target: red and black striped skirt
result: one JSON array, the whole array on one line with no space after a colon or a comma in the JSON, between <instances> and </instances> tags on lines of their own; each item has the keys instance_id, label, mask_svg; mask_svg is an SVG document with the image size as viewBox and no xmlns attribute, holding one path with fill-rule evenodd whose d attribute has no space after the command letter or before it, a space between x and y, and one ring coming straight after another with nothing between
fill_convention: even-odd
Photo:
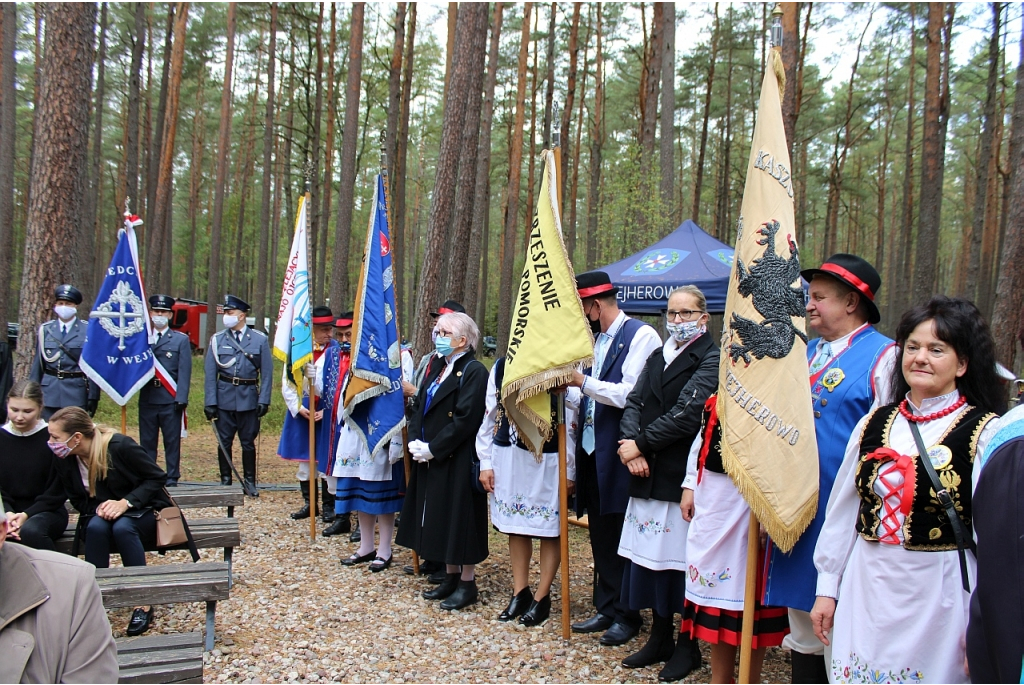
<instances>
[{"instance_id":1,"label":"red and black striped skirt","mask_svg":"<svg viewBox=\"0 0 1024 685\"><path fill-rule=\"evenodd\" d=\"M740 646L742 627L742 612L711 607L702 607L686 599L680 633L694 638L698 638L710 644L724 643L735 646ZM779 646L789 632L788 611L785 607L764 607L758 602L755 612L752 648Z\"/></svg>"}]
</instances>

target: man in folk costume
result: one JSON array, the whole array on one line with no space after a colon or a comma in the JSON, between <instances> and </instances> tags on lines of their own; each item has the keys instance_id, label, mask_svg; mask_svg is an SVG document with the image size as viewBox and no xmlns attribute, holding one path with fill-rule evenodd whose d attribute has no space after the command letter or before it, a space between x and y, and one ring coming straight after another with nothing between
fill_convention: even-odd
<instances>
[{"instance_id":1,"label":"man in folk costume","mask_svg":"<svg viewBox=\"0 0 1024 685\"><path fill-rule=\"evenodd\" d=\"M44 400L43 419L48 420L51 415L59 409L68 406L78 406L84 408L90 415L94 415L98 406L100 390L98 385L88 378L78 365L86 337L87 323L78 319L76 308L83 300L82 294L73 286L65 284L54 289L55 305L53 309L58 318L41 325L38 331L36 352L30 372L29 378L42 386Z\"/></svg>"},{"instance_id":2,"label":"man in folk costume","mask_svg":"<svg viewBox=\"0 0 1024 685\"><path fill-rule=\"evenodd\" d=\"M297 478L304 503L303 507L289 515L295 520L307 519L311 514L310 501L309 446L309 390L300 391L289 378L287 368L282 374L282 393L287 409L278 448L278 456L284 459L298 462ZM317 306L312 309L313 341L313 359L318 360L329 346L338 344L332 340L334 317L329 307ZM332 522L334 518L334 506L333 497L325 486L322 490L322 512L325 522ZM323 402L318 397L314 421L322 426Z\"/></svg>"},{"instance_id":3,"label":"man in folk costume","mask_svg":"<svg viewBox=\"0 0 1024 685\"><path fill-rule=\"evenodd\" d=\"M231 485L230 452L236 433L241 447L244 478L251 492L256 492L256 450L255 441L260 429L260 418L267 413L271 402L273 363L269 341L264 333L246 327L246 315L250 309L249 304L237 297L229 294L225 297L223 321L225 329L215 334L208 344L205 361L204 412L208 420L217 419L216 427L220 441L228 452L218 451L221 484Z\"/></svg>"},{"instance_id":4,"label":"man in folk costume","mask_svg":"<svg viewBox=\"0 0 1024 685\"><path fill-rule=\"evenodd\" d=\"M184 416L188 401L192 365L191 346L188 336L169 327L175 298L165 295L154 295L149 298L149 309L153 330L152 350L158 366L153 378L139 392L139 443L156 463L157 456L158 431L163 434L163 439L167 477L166 486L176 486L180 476L180 449Z\"/></svg>"},{"instance_id":5,"label":"man in folk costume","mask_svg":"<svg viewBox=\"0 0 1024 685\"><path fill-rule=\"evenodd\" d=\"M639 612L631 610L621 599L621 587L626 560L617 553L629 496L629 472L618 456L619 426L629 394L633 389L649 356L663 344L653 327L629 317L618 309L616 297L618 290L605 272L595 271L577 275L576 284L585 315L596 338L594 366L585 374L576 371L571 386L580 388L582 393L576 453L578 515L588 514L589 534L597 578L593 600L598 613L586 620L572 625L573 631L583 633L603 632L600 643L609 646L623 645L637 635L642 624Z\"/></svg>"},{"instance_id":6,"label":"man in folk costume","mask_svg":"<svg viewBox=\"0 0 1024 685\"><path fill-rule=\"evenodd\" d=\"M341 414L344 382L350 368L354 313L349 311L342 314L334 323L335 344L329 347L316 362L316 375L322 385L320 393L324 418L321 422L317 436L316 456L319 470L326 475L328 486L336 495L337 477L333 476L334 463L342 429ZM333 497L331 513L335 516L333 523L322 532L325 537L350 533L350 541L357 543L360 539L358 526L353 530L350 513L337 513L337 501Z\"/></svg>"},{"instance_id":7,"label":"man in folk costume","mask_svg":"<svg viewBox=\"0 0 1024 685\"><path fill-rule=\"evenodd\" d=\"M825 517L826 506L852 431L857 422L874 406L885 403L895 362L892 352L893 341L880 333L873 327L881 318L874 300L882 280L872 265L856 255L839 253L827 259L819 269L803 270L801 274L810 284L806 308L810 324L821 337L808 342L807 349L819 465L819 505L814 519L788 555L770 544L766 555L763 606L788 606L791 633L784 639L783 646L792 649L792 683L820 683L828 681L823 646L814 633L808 613L814 605L817 574L813 561L814 548Z\"/></svg>"}]
</instances>

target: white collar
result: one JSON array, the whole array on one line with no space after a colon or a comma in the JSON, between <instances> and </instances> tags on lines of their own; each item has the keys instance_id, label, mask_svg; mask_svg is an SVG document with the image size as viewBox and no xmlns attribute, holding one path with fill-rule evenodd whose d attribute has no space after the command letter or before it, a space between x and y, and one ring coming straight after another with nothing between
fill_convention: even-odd
<instances>
[{"instance_id":1,"label":"white collar","mask_svg":"<svg viewBox=\"0 0 1024 685\"><path fill-rule=\"evenodd\" d=\"M921 407L916 407L910 398L909 391L906 396L907 404L917 413L925 414L940 411L956 403L960 397L960 393L955 388L952 392L936 397L923 399Z\"/></svg>"},{"instance_id":2,"label":"white collar","mask_svg":"<svg viewBox=\"0 0 1024 685\"><path fill-rule=\"evenodd\" d=\"M613 338L624 323L627 318L625 312L621 311L613 321L607 332L602 332L601 335L606 335L609 339Z\"/></svg>"},{"instance_id":3,"label":"white collar","mask_svg":"<svg viewBox=\"0 0 1024 685\"><path fill-rule=\"evenodd\" d=\"M32 435L47 427L47 422L41 419L39 419L34 427L25 432L21 432L16 429L11 421L9 421L2 426L2 429L13 435L19 437L27 437Z\"/></svg>"},{"instance_id":4,"label":"white collar","mask_svg":"<svg viewBox=\"0 0 1024 685\"><path fill-rule=\"evenodd\" d=\"M849 345L852 338L858 333L870 325L869 323L864 323L847 334L841 337L831 341L826 341L822 338L821 344L826 343L830 345L831 355L835 356L846 349Z\"/></svg>"}]
</instances>

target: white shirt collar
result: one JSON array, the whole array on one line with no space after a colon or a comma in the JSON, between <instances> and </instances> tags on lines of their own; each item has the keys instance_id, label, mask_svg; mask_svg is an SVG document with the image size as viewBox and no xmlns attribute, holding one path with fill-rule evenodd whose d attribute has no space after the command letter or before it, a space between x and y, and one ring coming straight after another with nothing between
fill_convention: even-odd
<instances>
[{"instance_id":1,"label":"white shirt collar","mask_svg":"<svg viewBox=\"0 0 1024 685\"><path fill-rule=\"evenodd\" d=\"M613 338L624 323L627 318L625 312L621 311L613 321L607 332L602 332L601 335L606 335L609 339Z\"/></svg>"},{"instance_id":2,"label":"white shirt collar","mask_svg":"<svg viewBox=\"0 0 1024 685\"><path fill-rule=\"evenodd\" d=\"M39 418L36 425L25 432L21 432L16 429L11 421L9 421L2 426L2 429L13 435L19 437L27 437L33 435L41 430L45 429L47 426L47 422Z\"/></svg>"},{"instance_id":3,"label":"white shirt collar","mask_svg":"<svg viewBox=\"0 0 1024 685\"><path fill-rule=\"evenodd\" d=\"M918 414L927 414L942 410L956 403L960 397L960 393L955 388L952 392L933 398L927 398L922 401L921 407L917 407L910 398L909 391L906 396L908 405Z\"/></svg>"},{"instance_id":4,"label":"white shirt collar","mask_svg":"<svg viewBox=\"0 0 1024 685\"><path fill-rule=\"evenodd\" d=\"M852 338L858 333L870 325L871 324L865 323L849 333L833 341L826 341L822 339L821 344L828 343L830 346L832 356L836 356L848 347Z\"/></svg>"}]
</instances>

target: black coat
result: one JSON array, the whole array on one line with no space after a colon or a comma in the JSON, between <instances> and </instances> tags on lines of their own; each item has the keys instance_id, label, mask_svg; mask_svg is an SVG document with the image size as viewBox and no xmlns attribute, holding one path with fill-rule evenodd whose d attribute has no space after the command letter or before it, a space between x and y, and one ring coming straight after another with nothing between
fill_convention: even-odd
<instances>
[{"instance_id":1,"label":"black coat","mask_svg":"<svg viewBox=\"0 0 1024 685\"><path fill-rule=\"evenodd\" d=\"M100 503L109 500L127 499L135 510L150 508L158 510L170 506L163 492L167 474L148 455L143 448L130 437L120 434L116 434L111 437L108 447L108 470L106 478L96 480L96 496L91 496L83 483L76 458L72 456L57 460L57 468L69 500L79 513L86 516L93 515Z\"/></svg>"},{"instance_id":2,"label":"black coat","mask_svg":"<svg viewBox=\"0 0 1024 685\"><path fill-rule=\"evenodd\" d=\"M718 380L720 353L708 332L694 340L666 369L661 348L652 353L627 399L625 411L620 424L621 439L634 439L650 468L649 477L630 476L629 497L672 502L680 502L690 447L699 430L704 403L715 390Z\"/></svg>"},{"instance_id":3,"label":"black coat","mask_svg":"<svg viewBox=\"0 0 1024 685\"><path fill-rule=\"evenodd\" d=\"M477 564L488 557L487 496L473 488L473 461L476 457L475 438L482 421L485 408L488 371L470 352L455 361L453 370L437 389L429 407L424 414L427 390L444 369L444 364L433 364L418 393L409 424L409 439L427 441L433 458L425 463L414 462L402 512L402 521L395 543L415 550L424 559L451 564Z\"/></svg>"}]
</instances>

